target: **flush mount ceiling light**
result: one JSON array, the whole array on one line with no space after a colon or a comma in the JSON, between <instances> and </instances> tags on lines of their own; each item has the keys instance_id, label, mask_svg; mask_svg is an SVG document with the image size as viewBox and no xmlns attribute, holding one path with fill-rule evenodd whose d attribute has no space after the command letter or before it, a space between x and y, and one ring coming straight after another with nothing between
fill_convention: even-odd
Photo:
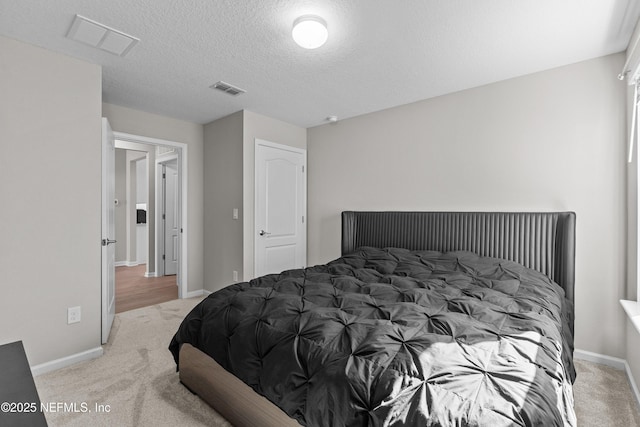
<instances>
[{"instance_id":1,"label":"flush mount ceiling light","mask_svg":"<svg viewBox=\"0 0 640 427\"><path fill-rule=\"evenodd\" d=\"M322 18L314 15L305 15L296 19L293 24L292 36L295 42L302 47L308 49L314 49L320 47L326 42L328 37L327 24Z\"/></svg>"}]
</instances>

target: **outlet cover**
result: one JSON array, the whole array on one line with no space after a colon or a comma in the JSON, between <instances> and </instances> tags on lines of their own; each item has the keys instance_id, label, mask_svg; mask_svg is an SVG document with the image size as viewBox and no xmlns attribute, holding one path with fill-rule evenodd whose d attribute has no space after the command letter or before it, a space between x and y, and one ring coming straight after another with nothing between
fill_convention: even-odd
<instances>
[{"instance_id":1,"label":"outlet cover","mask_svg":"<svg viewBox=\"0 0 640 427\"><path fill-rule=\"evenodd\" d=\"M77 323L81 321L81 309L80 305L75 307L69 307L68 310L68 324L70 324Z\"/></svg>"}]
</instances>

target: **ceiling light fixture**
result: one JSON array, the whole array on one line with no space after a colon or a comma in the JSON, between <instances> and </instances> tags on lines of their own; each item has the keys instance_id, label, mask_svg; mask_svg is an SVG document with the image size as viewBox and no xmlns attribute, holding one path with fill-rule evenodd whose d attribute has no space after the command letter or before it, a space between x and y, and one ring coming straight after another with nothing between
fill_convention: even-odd
<instances>
[{"instance_id":1,"label":"ceiling light fixture","mask_svg":"<svg viewBox=\"0 0 640 427\"><path fill-rule=\"evenodd\" d=\"M305 15L296 19L293 24L292 37L297 44L306 49L314 49L320 47L327 41L328 36L327 23L321 18L314 15Z\"/></svg>"}]
</instances>

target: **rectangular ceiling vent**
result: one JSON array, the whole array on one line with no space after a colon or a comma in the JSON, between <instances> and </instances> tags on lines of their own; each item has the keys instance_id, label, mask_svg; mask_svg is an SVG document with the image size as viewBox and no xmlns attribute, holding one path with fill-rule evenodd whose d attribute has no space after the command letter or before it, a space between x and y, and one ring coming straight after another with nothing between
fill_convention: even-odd
<instances>
[{"instance_id":1,"label":"rectangular ceiling vent","mask_svg":"<svg viewBox=\"0 0 640 427\"><path fill-rule=\"evenodd\" d=\"M216 83L209 87L213 89L219 90L233 96L236 96L246 92L246 90L240 88L224 82L223 81L219 81Z\"/></svg>"},{"instance_id":2,"label":"rectangular ceiling vent","mask_svg":"<svg viewBox=\"0 0 640 427\"><path fill-rule=\"evenodd\" d=\"M139 39L77 14L67 34L68 38L84 43L115 55L123 57L135 46Z\"/></svg>"}]
</instances>

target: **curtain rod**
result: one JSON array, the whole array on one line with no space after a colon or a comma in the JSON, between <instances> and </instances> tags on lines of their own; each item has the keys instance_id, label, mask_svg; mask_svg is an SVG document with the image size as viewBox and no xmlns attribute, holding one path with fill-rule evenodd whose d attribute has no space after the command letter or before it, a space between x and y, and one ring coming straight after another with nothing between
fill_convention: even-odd
<instances>
[{"instance_id":1,"label":"curtain rod","mask_svg":"<svg viewBox=\"0 0 640 427\"><path fill-rule=\"evenodd\" d=\"M623 67L622 70L618 76L619 81L620 80L624 80L625 79L627 75L631 70L627 69L627 68L632 57L640 40L640 34L637 36L633 46L629 52L627 49L628 53L627 58Z\"/></svg>"}]
</instances>

